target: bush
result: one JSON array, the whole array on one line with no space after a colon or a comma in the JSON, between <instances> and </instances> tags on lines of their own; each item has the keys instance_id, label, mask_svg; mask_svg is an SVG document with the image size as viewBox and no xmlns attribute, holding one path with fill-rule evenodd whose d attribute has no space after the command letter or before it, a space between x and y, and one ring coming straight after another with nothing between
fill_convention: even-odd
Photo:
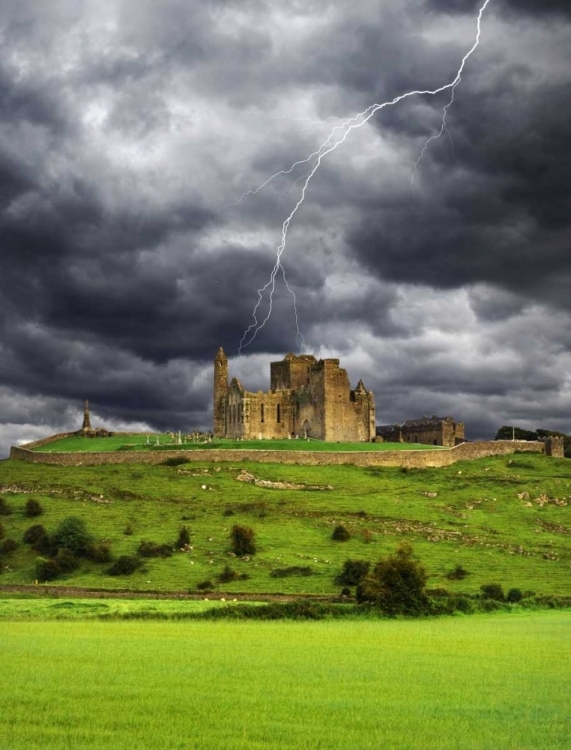
<instances>
[{"instance_id":1,"label":"bush","mask_svg":"<svg viewBox=\"0 0 571 750\"><path fill-rule=\"evenodd\" d=\"M79 559L68 549L64 547L59 548L56 556L54 559L63 574L72 572L78 568L80 564Z\"/></svg>"},{"instance_id":2,"label":"bush","mask_svg":"<svg viewBox=\"0 0 571 750\"><path fill-rule=\"evenodd\" d=\"M84 521L74 516L68 516L59 525L53 537L53 541L56 548L64 547L72 552L75 556L82 556L86 554L92 542L92 537L88 532Z\"/></svg>"},{"instance_id":3,"label":"bush","mask_svg":"<svg viewBox=\"0 0 571 750\"><path fill-rule=\"evenodd\" d=\"M239 556L250 555L256 554L255 533L252 528L238 525L233 525L230 537L232 545L232 549L235 554Z\"/></svg>"},{"instance_id":4,"label":"bush","mask_svg":"<svg viewBox=\"0 0 571 750\"><path fill-rule=\"evenodd\" d=\"M344 586L354 586L358 585L370 570L370 563L366 561L347 559L344 563L341 573L335 578L335 583Z\"/></svg>"},{"instance_id":5,"label":"bush","mask_svg":"<svg viewBox=\"0 0 571 750\"><path fill-rule=\"evenodd\" d=\"M5 516L7 516L11 514L12 510L5 499L6 498L0 497L0 515Z\"/></svg>"},{"instance_id":6,"label":"bush","mask_svg":"<svg viewBox=\"0 0 571 750\"><path fill-rule=\"evenodd\" d=\"M162 462L163 465L168 466L174 467L179 466L183 464L188 463L188 459L183 456L177 456L173 457L169 457Z\"/></svg>"},{"instance_id":7,"label":"bush","mask_svg":"<svg viewBox=\"0 0 571 750\"><path fill-rule=\"evenodd\" d=\"M357 588L357 598L359 602L371 601L385 613L392 616L401 614L408 615L418 615L428 613L430 609L430 603L425 591L426 582L428 577L424 567L414 558L412 547L405 543L400 545L394 554L376 564L372 572L364 578Z\"/></svg>"},{"instance_id":8,"label":"bush","mask_svg":"<svg viewBox=\"0 0 571 750\"><path fill-rule=\"evenodd\" d=\"M511 603L515 603L519 602L523 599L523 595L522 591L518 588L512 588L507 592L506 600Z\"/></svg>"},{"instance_id":9,"label":"bush","mask_svg":"<svg viewBox=\"0 0 571 750\"><path fill-rule=\"evenodd\" d=\"M505 598L502 586L499 584L485 584L480 587L482 598L500 602L505 601Z\"/></svg>"},{"instance_id":10,"label":"bush","mask_svg":"<svg viewBox=\"0 0 571 750\"><path fill-rule=\"evenodd\" d=\"M344 542L349 540L351 536L350 533L344 525L340 524L335 527L335 528L332 534L332 539L335 541Z\"/></svg>"},{"instance_id":11,"label":"bush","mask_svg":"<svg viewBox=\"0 0 571 750\"><path fill-rule=\"evenodd\" d=\"M160 544L150 541L141 541L136 553L142 557L162 557L164 558L172 556L173 552L171 545L167 544Z\"/></svg>"},{"instance_id":12,"label":"bush","mask_svg":"<svg viewBox=\"0 0 571 750\"><path fill-rule=\"evenodd\" d=\"M187 526L182 526L179 531L178 537L175 546L178 549L182 549L190 545L190 534L189 530Z\"/></svg>"},{"instance_id":13,"label":"bush","mask_svg":"<svg viewBox=\"0 0 571 750\"><path fill-rule=\"evenodd\" d=\"M111 550L109 544L104 542L98 544L94 544L90 546L87 552L87 557L93 561L97 563L105 563L111 561Z\"/></svg>"},{"instance_id":14,"label":"bush","mask_svg":"<svg viewBox=\"0 0 571 750\"><path fill-rule=\"evenodd\" d=\"M213 589L214 587L214 583L210 580L207 580L197 583L196 588L197 590L202 591L209 591Z\"/></svg>"},{"instance_id":15,"label":"bush","mask_svg":"<svg viewBox=\"0 0 571 750\"><path fill-rule=\"evenodd\" d=\"M227 563L224 568L218 577L218 580L222 583L228 583L240 579L240 574L236 571L231 568Z\"/></svg>"},{"instance_id":16,"label":"bush","mask_svg":"<svg viewBox=\"0 0 571 750\"><path fill-rule=\"evenodd\" d=\"M129 523L125 528L123 532L124 535L132 535L134 532L133 526Z\"/></svg>"},{"instance_id":17,"label":"bush","mask_svg":"<svg viewBox=\"0 0 571 750\"><path fill-rule=\"evenodd\" d=\"M446 575L446 578L450 580L462 580L468 576L469 572L460 565L456 565L456 567Z\"/></svg>"},{"instance_id":18,"label":"bush","mask_svg":"<svg viewBox=\"0 0 571 750\"><path fill-rule=\"evenodd\" d=\"M135 556L121 555L116 561L107 571L108 574L113 576L122 575L129 575L136 571L141 566L141 561Z\"/></svg>"},{"instance_id":19,"label":"bush","mask_svg":"<svg viewBox=\"0 0 571 750\"><path fill-rule=\"evenodd\" d=\"M35 499L31 498L26 501L24 514L28 517L37 517L43 513L43 508L39 501Z\"/></svg>"},{"instance_id":20,"label":"bush","mask_svg":"<svg viewBox=\"0 0 571 750\"><path fill-rule=\"evenodd\" d=\"M3 539L5 535L5 529L2 523L0 523L0 539Z\"/></svg>"},{"instance_id":21,"label":"bush","mask_svg":"<svg viewBox=\"0 0 571 750\"><path fill-rule=\"evenodd\" d=\"M270 576L276 578L282 578L294 576L310 576L314 574L314 570L309 566L292 566L287 568L281 569L276 569L271 571Z\"/></svg>"},{"instance_id":22,"label":"bush","mask_svg":"<svg viewBox=\"0 0 571 750\"><path fill-rule=\"evenodd\" d=\"M46 530L42 524L36 524L31 526L24 532L23 539L24 543L34 545L41 539L48 536Z\"/></svg>"},{"instance_id":23,"label":"bush","mask_svg":"<svg viewBox=\"0 0 571 750\"><path fill-rule=\"evenodd\" d=\"M46 559L42 557L38 557L36 560L36 575L39 581L50 581L55 579L61 574L61 570L57 562L53 559Z\"/></svg>"},{"instance_id":24,"label":"bush","mask_svg":"<svg viewBox=\"0 0 571 750\"><path fill-rule=\"evenodd\" d=\"M17 549L18 543L14 540L10 538L6 538L0 545L0 554L7 555L11 553Z\"/></svg>"}]
</instances>

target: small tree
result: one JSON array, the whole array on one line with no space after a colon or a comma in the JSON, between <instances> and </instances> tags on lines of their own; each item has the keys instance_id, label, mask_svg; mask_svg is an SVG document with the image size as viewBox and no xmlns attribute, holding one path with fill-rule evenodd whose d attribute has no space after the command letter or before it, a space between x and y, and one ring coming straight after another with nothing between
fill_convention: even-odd
<instances>
[{"instance_id":1,"label":"small tree","mask_svg":"<svg viewBox=\"0 0 571 750\"><path fill-rule=\"evenodd\" d=\"M39 501L33 498L27 500L25 507L25 515L28 517L37 517L43 513L43 509Z\"/></svg>"},{"instance_id":2,"label":"small tree","mask_svg":"<svg viewBox=\"0 0 571 750\"><path fill-rule=\"evenodd\" d=\"M56 560L39 557L36 560L36 572L37 578L41 581L48 581L53 580L61 574L61 570Z\"/></svg>"},{"instance_id":3,"label":"small tree","mask_svg":"<svg viewBox=\"0 0 571 750\"><path fill-rule=\"evenodd\" d=\"M180 528L177 540L174 546L178 549L182 549L189 545L190 545L190 532L187 526L184 525Z\"/></svg>"},{"instance_id":4,"label":"small tree","mask_svg":"<svg viewBox=\"0 0 571 750\"><path fill-rule=\"evenodd\" d=\"M335 579L335 583L344 586L354 586L358 585L370 570L370 564L368 561L347 559L344 563L342 571Z\"/></svg>"},{"instance_id":5,"label":"small tree","mask_svg":"<svg viewBox=\"0 0 571 750\"><path fill-rule=\"evenodd\" d=\"M83 520L74 516L68 516L59 525L53 537L54 544L57 548L64 547L71 551L74 555L81 556L86 554L92 542L92 537L88 532L85 524Z\"/></svg>"},{"instance_id":6,"label":"small tree","mask_svg":"<svg viewBox=\"0 0 571 750\"><path fill-rule=\"evenodd\" d=\"M335 527L335 528L332 534L332 539L335 541L344 542L349 540L351 535L347 528L344 525L340 524Z\"/></svg>"},{"instance_id":7,"label":"small tree","mask_svg":"<svg viewBox=\"0 0 571 750\"><path fill-rule=\"evenodd\" d=\"M481 586L480 589L482 593L482 597L486 599L490 599L496 601L505 601L505 597L503 589L501 585L493 583L491 584L486 584Z\"/></svg>"},{"instance_id":8,"label":"small tree","mask_svg":"<svg viewBox=\"0 0 571 750\"><path fill-rule=\"evenodd\" d=\"M427 611L429 607L429 601L425 591L425 587L428 577L425 569L418 560L414 557L412 548L409 544L403 543L398 547L397 551L384 560L376 564L372 572L364 579L357 589L357 597L359 602L368 601L374 602L385 613L393 616L398 614L417 615Z\"/></svg>"},{"instance_id":9,"label":"small tree","mask_svg":"<svg viewBox=\"0 0 571 750\"><path fill-rule=\"evenodd\" d=\"M230 537L232 545L232 549L235 554L239 556L248 555L254 555L256 552L255 537L255 533L252 528L238 525L233 525Z\"/></svg>"}]
</instances>

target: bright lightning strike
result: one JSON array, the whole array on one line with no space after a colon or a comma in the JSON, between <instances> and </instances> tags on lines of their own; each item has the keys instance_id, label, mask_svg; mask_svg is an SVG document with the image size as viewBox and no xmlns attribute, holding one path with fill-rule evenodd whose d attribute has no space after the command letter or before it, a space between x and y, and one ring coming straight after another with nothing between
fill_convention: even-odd
<instances>
[{"instance_id":1,"label":"bright lightning strike","mask_svg":"<svg viewBox=\"0 0 571 750\"><path fill-rule=\"evenodd\" d=\"M287 282L282 260L282 256L286 246L288 232L292 221L304 201L308 187L313 177L318 170L324 158L344 142L352 131L363 126L379 111L397 104L406 99L416 96L435 96L445 91L451 91L450 99L443 109L442 126L438 133L427 140L415 164L412 179L413 183L419 166L431 142L440 137L446 130L446 119L448 110L453 103L456 88L461 81L466 63L478 47L480 42L482 17L491 0L485 0L479 10L477 17L477 31L474 43L462 59L454 79L450 82L432 90L415 90L404 93L386 102L373 104L363 111L342 121L333 127L325 141L311 154L305 159L297 161L287 170L282 170L272 175L255 190L244 193L235 205L239 204L247 195L254 195L268 185L272 180L281 175L290 174L296 166L303 164L312 164L303 181L301 194L294 207L282 225L281 240L276 252L276 261L267 283L258 290L258 298L253 311L253 321L245 331L238 347L238 353L242 354L242 349L252 343L271 316L277 274L281 273L287 288L293 298L296 321L296 340L303 342L298 319L295 294ZM258 309L268 291L268 311L261 321L258 320Z\"/></svg>"}]
</instances>

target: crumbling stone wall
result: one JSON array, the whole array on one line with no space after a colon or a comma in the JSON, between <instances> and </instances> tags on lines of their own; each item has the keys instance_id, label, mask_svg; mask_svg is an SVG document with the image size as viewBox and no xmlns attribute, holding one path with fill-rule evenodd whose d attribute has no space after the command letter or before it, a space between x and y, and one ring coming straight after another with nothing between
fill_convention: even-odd
<instances>
[{"instance_id":1,"label":"crumbling stone wall","mask_svg":"<svg viewBox=\"0 0 571 750\"><path fill-rule=\"evenodd\" d=\"M443 450L420 450L332 452L257 450L228 450L220 449L179 451L181 450L78 453L45 453L35 452L25 447L12 447L10 457L32 463L68 466L115 464L134 464L139 463L158 464L171 457L183 457L189 462L202 462L207 461L236 463L242 461L320 466L332 465L383 466L423 468L448 466L462 460L469 460L493 456L509 455L519 451L546 454L546 443L522 441L490 441L484 442L464 443L454 448Z\"/></svg>"}]
</instances>

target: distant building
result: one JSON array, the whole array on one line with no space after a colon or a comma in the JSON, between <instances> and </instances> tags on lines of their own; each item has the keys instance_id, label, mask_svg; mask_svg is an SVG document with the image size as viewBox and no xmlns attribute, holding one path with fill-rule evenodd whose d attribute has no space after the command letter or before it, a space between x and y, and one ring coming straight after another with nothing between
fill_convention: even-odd
<instances>
[{"instance_id":1,"label":"distant building","mask_svg":"<svg viewBox=\"0 0 571 750\"><path fill-rule=\"evenodd\" d=\"M465 430L464 423L455 421L451 416L441 417L434 416L430 418L426 417L419 419L408 420L403 424L379 426L376 429L376 436L388 442L401 442L427 444L439 446L452 447L465 441Z\"/></svg>"},{"instance_id":2,"label":"distant building","mask_svg":"<svg viewBox=\"0 0 571 750\"><path fill-rule=\"evenodd\" d=\"M282 361L271 363L271 387L269 391L248 392L236 377L228 383L228 361L221 347L214 361L214 435L218 437L256 439L275 439L293 437L309 437L327 441L371 441L375 435L375 413L374 396L360 380L355 389L351 389L346 370L339 367L339 359L316 360L315 356L287 354Z\"/></svg>"}]
</instances>

